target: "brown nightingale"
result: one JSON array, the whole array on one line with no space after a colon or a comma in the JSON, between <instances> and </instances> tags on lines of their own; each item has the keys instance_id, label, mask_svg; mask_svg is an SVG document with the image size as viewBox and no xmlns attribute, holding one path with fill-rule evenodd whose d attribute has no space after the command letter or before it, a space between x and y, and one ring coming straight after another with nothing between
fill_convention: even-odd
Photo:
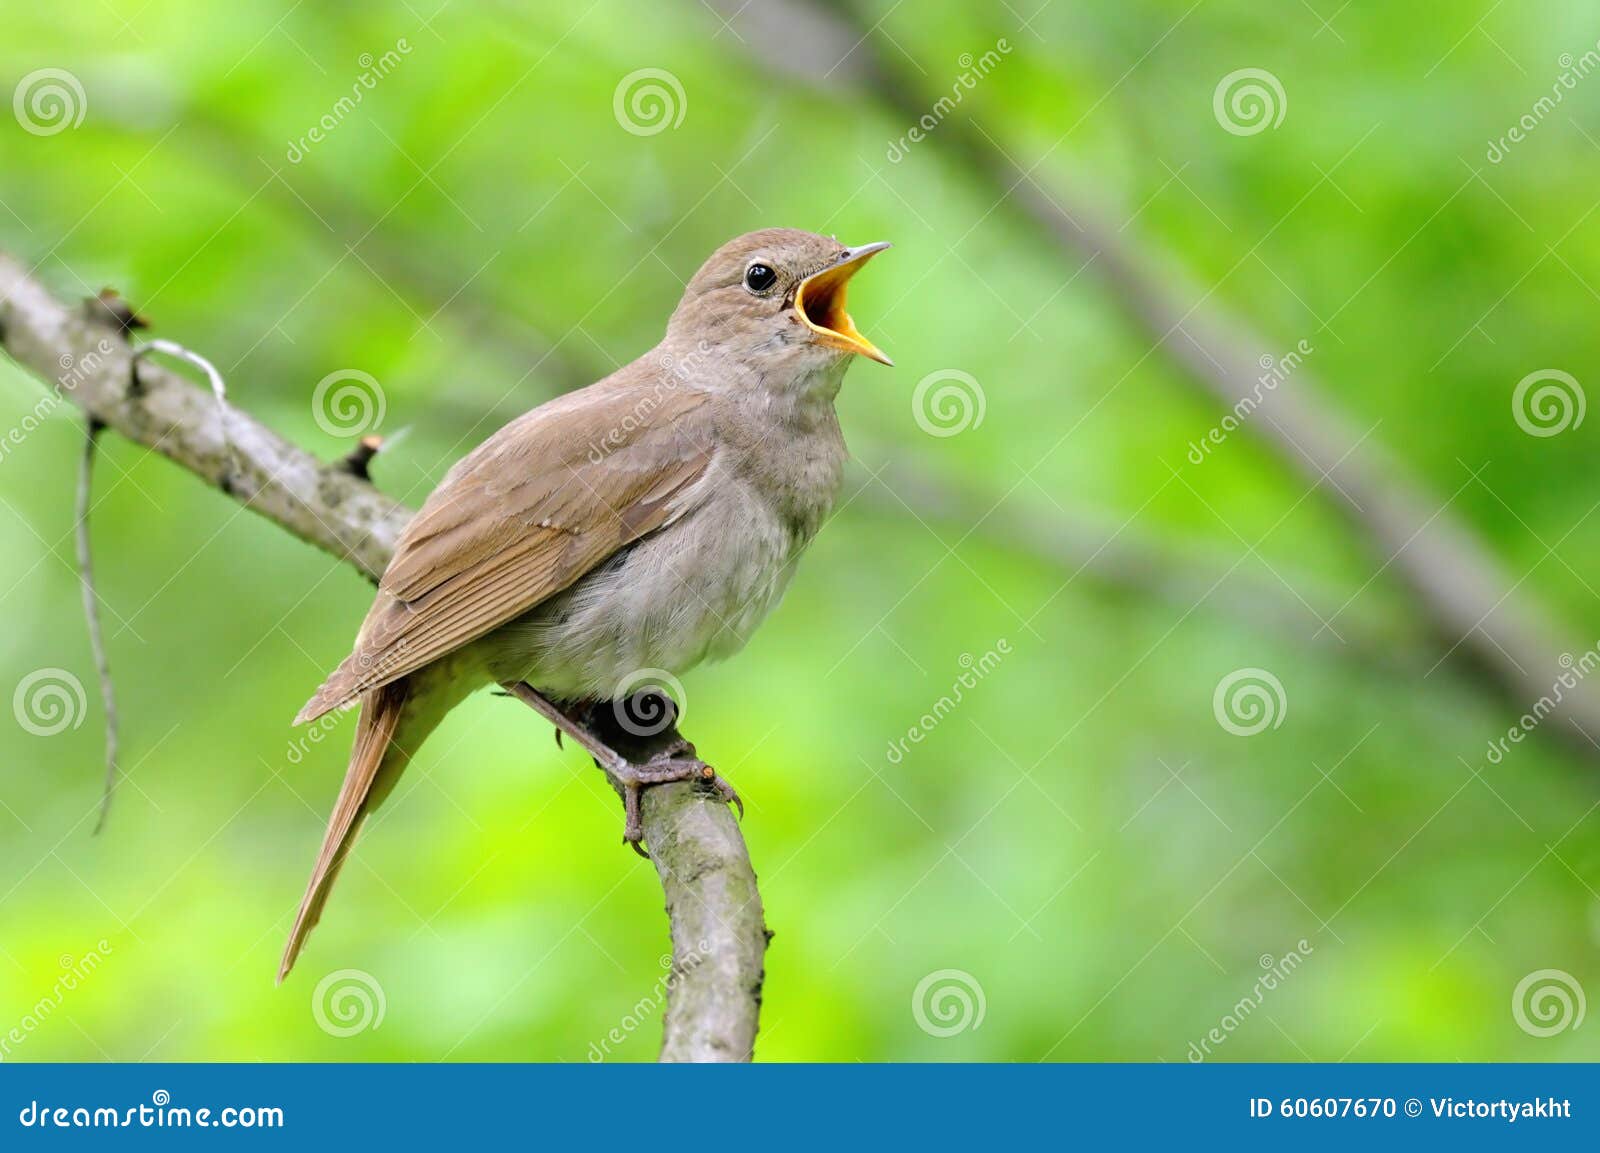
<instances>
[{"instance_id":1,"label":"brown nightingale","mask_svg":"<svg viewBox=\"0 0 1600 1153\"><path fill-rule=\"evenodd\" d=\"M656 348L596 383L548 402L513 420L451 468L401 535L351 652L295 718L302 724L340 707L361 709L349 766L282 960L279 981L289 973L363 821L392 789L403 768L444 714L478 688L498 682L529 703L591 753L624 795L627 841L640 842L639 789L650 784L699 776L736 801L737 797L686 745L635 766L607 746L585 719L625 694L642 669L675 675L738 650L781 597L799 556L833 507L847 456L833 404L853 355L891 363L855 326L845 307L846 283L886 242L846 248L833 239L793 229L768 229L741 236L720 247L691 279Z\"/></svg>"}]
</instances>

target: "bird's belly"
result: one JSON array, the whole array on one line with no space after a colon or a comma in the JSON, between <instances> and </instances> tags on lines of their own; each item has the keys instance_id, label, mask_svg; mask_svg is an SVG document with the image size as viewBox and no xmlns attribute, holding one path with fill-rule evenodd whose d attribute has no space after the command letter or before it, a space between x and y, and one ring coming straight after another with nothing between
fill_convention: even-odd
<instances>
[{"instance_id":1,"label":"bird's belly","mask_svg":"<svg viewBox=\"0 0 1600 1153\"><path fill-rule=\"evenodd\" d=\"M763 503L735 493L706 503L679 522L637 542L563 592L478 642L495 680L524 679L549 695L564 699L609 698L631 689L641 670L662 670L677 676L706 659L719 659L738 651L779 600L790 579L799 549L784 525Z\"/></svg>"}]
</instances>

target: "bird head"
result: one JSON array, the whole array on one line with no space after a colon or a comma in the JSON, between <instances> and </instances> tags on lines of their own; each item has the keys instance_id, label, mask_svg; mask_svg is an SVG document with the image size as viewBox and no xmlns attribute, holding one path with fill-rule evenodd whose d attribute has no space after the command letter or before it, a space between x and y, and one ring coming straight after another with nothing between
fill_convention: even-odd
<instances>
[{"instance_id":1,"label":"bird head","mask_svg":"<svg viewBox=\"0 0 1600 1153\"><path fill-rule=\"evenodd\" d=\"M890 366L893 362L857 329L845 306L847 284L872 256L890 246L886 241L849 248L831 238L795 229L767 229L745 234L719 247L692 278L668 326L668 339L676 344L700 342L734 354L745 365L766 378L787 368L789 374L805 374L824 369L857 354Z\"/></svg>"}]
</instances>

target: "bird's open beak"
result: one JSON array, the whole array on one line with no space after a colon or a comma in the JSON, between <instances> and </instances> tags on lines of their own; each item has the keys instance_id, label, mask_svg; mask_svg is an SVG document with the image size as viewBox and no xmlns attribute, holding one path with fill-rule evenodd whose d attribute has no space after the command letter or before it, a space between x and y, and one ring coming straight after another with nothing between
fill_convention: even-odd
<instances>
[{"instance_id":1,"label":"bird's open beak","mask_svg":"<svg viewBox=\"0 0 1600 1153\"><path fill-rule=\"evenodd\" d=\"M856 329L855 324L845 308L846 286L851 277L875 254L890 247L889 242L878 242L848 249L837 262L803 280L797 288L794 301L796 312L824 345L866 356L883 364L892 366L892 360Z\"/></svg>"}]
</instances>

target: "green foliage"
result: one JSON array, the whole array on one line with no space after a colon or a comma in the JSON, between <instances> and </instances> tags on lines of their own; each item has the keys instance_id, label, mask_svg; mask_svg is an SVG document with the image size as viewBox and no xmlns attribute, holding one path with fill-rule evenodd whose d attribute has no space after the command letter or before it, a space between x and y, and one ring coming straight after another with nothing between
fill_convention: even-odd
<instances>
[{"instance_id":1,"label":"green foliage","mask_svg":"<svg viewBox=\"0 0 1600 1153\"><path fill-rule=\"evenodd\" d=\"M373 468L381 488L416 504L455 458L506 418L647 350L698 262L732 234L777 223L896 243L853 288L851 311L899 367L854 366L839 405L861 467L778 612L739 659L688 676L688 732L748 800L746 830L774 931L759 1055L767 1059L1180 1059L1248 995L1270 961L1308 944L1304 962L1213 1050L1220 1059L1576 1059L1600 1057L1594 1026L1537 1039L1516 1025L1511 991L1532 970L1563 969L1600 996L1596 761L1541 732L1492 764L1484 750L1520 713L1421 632L1405 590L1320 491L1240 430L1194 467L1187 446L1222 419L1128 323L1095 273L1052 248L932 131L896 165L884 153L910 127L839 77L820 93L760 60L702 4L474 5L231 5L83 0L11 9L0 45L0 97L38 68L68 69L87 98L81 125L44 137L0 117L0 241L68 297L115 285L167 336L212 357L240 407L327 457L350 448L318 423L310 396L327 373L358 368L382 383L385 432L410 431ZM129 771L105 834L90 837L100 789L100 717L72 562L72 483L82 429L65 408L0 458L0 695L41 667L70 670L91 697L80 726L42 737L0 718L0 1041L103 939L106 958L6 1059L582 1059L656 987L667 939L654 872L617 844L622 814L599 774L520 706L483 694L450 717L366 834L297 973L279 990L271 975L344 766L348 727L303 750L287 720L345 651L371 595L363 581L140 448L106 438L92 522ZM872 8L882 50L934 100L1002 36L1013 48L951 115L975 121L1052 193L1090 206L1151 252L1182 300L1245 315L1283 352L1309 341L1308 376L1492 547L1522 591L1550 606L1582 651L1597 637L1595 421L1540 439L1513 422L1511 391L1531 371L1562 368L1589 386L1599 353L1600 221L1593 204L1600 78L1588 77L1497 165L1484 154L1594 41L1586 8L1557 0L1500 9L1174 2L1046 6L1026 29L1018 8L945 1ZM1152 550L1178 594L1156 595L1040 556L1061 521ZM1212 112L1217 81L1244 66L1270 70L1287 93L1283 124L1252 136L1224 133ZM320 1029L310 1003L322 976L348 967L374 975L387 1003L382 1026L344 1039ZM1272 670L1288 700L1281 724L1249 738L1224 731L1212 713L1218 681L1247 666ZM982 425L934 438L913 417L916 382L949 367L973 374L987 399ZM683 87L683 122L651 136L624 131L612 103L624 75L666 68ZM984 993L983 1025L943 1038L919 1027L913 991L943 968L969 973ZM972 514L902 506L873 476L886 463L944 477ZM1012 651L901 757L888 751L1003 637ZM39 382L0 362L0 428L18 428L44 394ZM1349 645L1267 608L1299 594L1328 611ZM614 1057L652 1059L660 1022L651 1012ZM397 60L351 110L334 112L373 57ZM327 115L326 138L288 154Z\"/></svg>"}]
</instances>

